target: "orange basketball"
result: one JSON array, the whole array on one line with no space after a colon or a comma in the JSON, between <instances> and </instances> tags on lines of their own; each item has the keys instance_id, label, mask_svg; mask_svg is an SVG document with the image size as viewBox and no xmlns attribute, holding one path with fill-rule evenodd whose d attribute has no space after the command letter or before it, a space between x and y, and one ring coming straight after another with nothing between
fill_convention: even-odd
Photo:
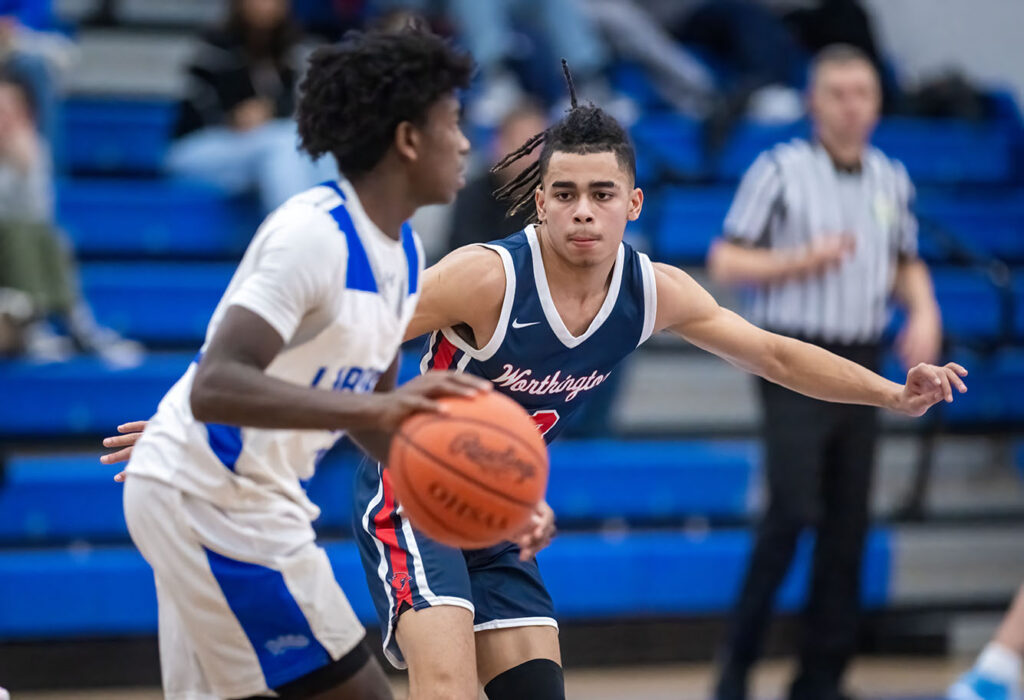
<instances>
[{"instance_id":1,"label":"orange basketball","mask_svg":"<svg viewBox=\"0 0 1024 700\"><path fill-rule=\"evenodd\" d=\"M471 398L447 398L441 400L448 412L415 414L403 422L390 447L389 467L396 498L415 527L438 542L463 549L483 548L508 539L524 527L537 504L544 498L549 468L547 448L535 424L523 408L504 395L493 391Z\"/></svg>"}]
</instances>

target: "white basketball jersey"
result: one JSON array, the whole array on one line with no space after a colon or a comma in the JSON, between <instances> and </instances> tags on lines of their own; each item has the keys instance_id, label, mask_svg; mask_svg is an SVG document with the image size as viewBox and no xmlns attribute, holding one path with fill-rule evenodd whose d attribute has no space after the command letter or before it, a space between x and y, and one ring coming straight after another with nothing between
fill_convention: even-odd
<instances>
[{"instance_id":1,"label":"white basketball jersey","mask_svg":"<svg viewBox=\"0 0 1024 700\"><path fill-rule=\"evenodd\" d=\"M418 300L423 261L422 245L407 223L399 242L387 236L370 221L350 184L343 182L322 185L295 196L270 215L256 233L209 323L206 339L208 345L228 307L236 304L261 316L285 339L285 347L266 369L266 374L295 384L327 391L370 392L395 358ZM342 432L307 430L278 430L208 424L195 420L190 409L189 393L202 350L185 374L168 392L135 448L127 471L166 482L226 509L260 509L293 510L312 521L320 512L308 499L302 483L312 477L319 458L337 441Z\"/></svg>"}]
</instances>

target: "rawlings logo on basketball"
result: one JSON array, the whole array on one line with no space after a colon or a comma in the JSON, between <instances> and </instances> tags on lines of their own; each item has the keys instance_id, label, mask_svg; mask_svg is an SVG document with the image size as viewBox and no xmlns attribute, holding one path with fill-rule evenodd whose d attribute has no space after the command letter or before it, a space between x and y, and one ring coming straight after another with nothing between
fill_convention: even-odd
<instances>
[{"instance_id":1,"label":"rawlings logo on basketball","mask_svg":"<svg viewBox=\"0 0 1024 700\"><path fill-rule=\"evenodd\" d=\"M495 450L487 447L481 443L479 436L475 433L465 432L457 435L450 445L450 450L453 455L462 454L477 465L484 472L504 478L510 476L516 477L515 482L520 483L535 476L535 465L521 459L516 454L515 448L511 445L502 450Z\"/></svg>"},{"instance_id":2,"label":"rawlings logo on basketball","mask_svg":"<svg viewBox=\"0 0 1024 700\"><path fill-rule=\"evenodd\" d=\"M491 530L502 531L507 529L509 525L507 517L482 512L480 508L467 502L456 493L452 492L444 485L434 480L428 486L427 493L430 497L439 503L444 510L450 511L459 518L471 520Z\"/></svg>"},{"instance_id":3,"label":"rawlings logo on basketball","mask_svg":"<svg viewBox=\"0 0 1024 700\"><path fill-rule=\"evenodd\" d=\"M576 398L580 393L594 389L608 378L611 373L599 374L596 370L589 375L576 377L571 374L562 377L561 372L557 371L540 379L531 378L532 369L519 369L510 364L504 364L504 374L492 380L496 385L508 389L513 392L526 393L532 395L548 395L566 393L565 401L569 402Z\"/></svg>"}]
</instances>

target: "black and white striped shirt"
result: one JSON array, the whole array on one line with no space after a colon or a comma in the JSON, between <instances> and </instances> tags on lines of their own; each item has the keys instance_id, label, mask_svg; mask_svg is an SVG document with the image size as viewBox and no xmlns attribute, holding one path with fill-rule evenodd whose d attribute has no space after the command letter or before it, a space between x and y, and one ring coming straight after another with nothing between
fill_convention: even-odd
<instances>
[{"instance_id":1,"label":"black and white striped shirt","mask_svg":"<svg viewBox=\"0 0 1024 700\"><path fill-rule=\"evenodd\" d=\"M724 234L730 242L779 250L797 250L819 237L848 233L855 238L856 250L838 266L816 275L751 289L746 299L746 314L753 323L772 330L833 343L877 342L888 321L888 306L899 259L917 256L917 222L911 210L914 191L904 166L871 146L865 152L858 172L840 171L822 145L797 139L763 152L745 174L724 223Z\"/></svg>"}]
</instances>

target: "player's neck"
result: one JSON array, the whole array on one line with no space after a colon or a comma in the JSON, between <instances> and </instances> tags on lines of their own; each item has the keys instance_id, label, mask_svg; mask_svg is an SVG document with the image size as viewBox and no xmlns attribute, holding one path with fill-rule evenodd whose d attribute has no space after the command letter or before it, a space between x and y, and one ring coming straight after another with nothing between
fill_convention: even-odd
<instances>
[{"instance_id":1,"label":"player's neck","mask_svg":"<svg viewBox=\"0 0 1024 700\"><path fill-rule=\"evenodd\" d=\"M349 181L358 196L360 204L368 217L384 234L396 240L401 239L401 227L415 212L418 206L408 194L402 180L386 172L371 172Z\"/></svg>"}]
</instances>

